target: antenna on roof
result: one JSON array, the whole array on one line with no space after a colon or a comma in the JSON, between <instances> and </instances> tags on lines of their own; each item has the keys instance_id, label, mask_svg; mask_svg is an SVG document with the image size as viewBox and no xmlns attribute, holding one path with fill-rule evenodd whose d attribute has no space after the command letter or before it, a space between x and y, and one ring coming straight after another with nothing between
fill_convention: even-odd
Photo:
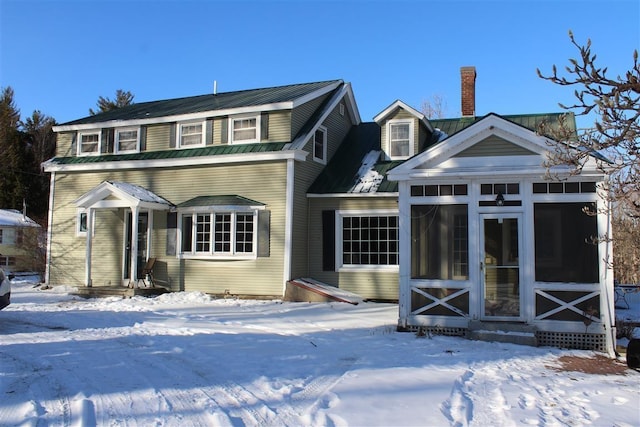
<instances>
[{"instance_id":1,"label":"antenna on roof","mask_svg":"<svg viewBox=\"0 0 640 427\"><path fill-rule=\"evenodd\" d=\"M213 87L213 94L216 95L217 95L217 82L218 81L214 80Z\"/></svg>"}]
</instances>

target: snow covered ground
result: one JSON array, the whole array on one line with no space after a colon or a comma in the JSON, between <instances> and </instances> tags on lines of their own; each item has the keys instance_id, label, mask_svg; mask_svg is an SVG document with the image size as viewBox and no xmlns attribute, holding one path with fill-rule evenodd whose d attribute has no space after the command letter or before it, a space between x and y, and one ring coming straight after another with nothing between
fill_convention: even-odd
<instances>
[{"instance_id":1,"label":"snow covered ground","mask_svg":"<svg viewBox=\"0 0 640 427\"><path fill-rule=\"evenodd\" d=\"M558 369L560 356L595 357L595 353L472 341L449 337L418 337L414 334L396 332L397 306L389 304L289 303L274 301L214 300L201 293L175 293L152 298L82 300L71 295L65 286L43 291L25 281L13 283L12 305L0 312L0 425L5 426L496 426L640 426L640 373L627 369L624 374L596 375ZM640 318L640 298L635 298L625 316Z\"/></svg>"}]
</instances>

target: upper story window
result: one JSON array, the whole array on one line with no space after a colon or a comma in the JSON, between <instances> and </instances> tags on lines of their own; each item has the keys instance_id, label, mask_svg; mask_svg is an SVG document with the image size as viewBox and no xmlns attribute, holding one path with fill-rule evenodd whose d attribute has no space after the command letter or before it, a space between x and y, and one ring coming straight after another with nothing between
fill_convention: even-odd
<instances>
[{"instance_id":1,"label":"upper story window","mask_svg":"<svg viewBox=\"0 0 640 427\"><path fill-rule=\"evenodd\" d=\"M231 118L231 143L248 143L259 142L259 136L260 116L244 116L244 117Z\"/></svg>"},{"instance_id":2,"label":"upper story window","mask_svg":"<svg viewBox=\"0 0 640 427\"><path fill-rule=\"evenodd\" d=\"M327 157L327 129L321 126L315 131L313 141L313 159L321 163L326 163Z\"/></svg>"},{"instance_id":3,"label":"upper story window","mask_svg":"<svg viewBox=\"0 0 640 427\"><path fill-rule=\"evenodd\" d=\"M389 157L392 159L405 159L412 156L414 154L413 143L413 121L409 120L390 120L387 125Z\"/></svg>"},{"instance_id":4,"label":"upper story window","mask_svg":"<svg viewBox=\"0 0 640 427\"><path fill-rule=\"evenodd\" d=\"M101 132L99 131L80 132L78 138L78 144L77 153L79 156L84 155L99 155L101 151Z\"/></svg>"},{"instance_id":5,"label":"upper story window","mask_svg":"<svg viewBox=\"0 0 640 427\"><path fill-rule=\"evenodd\" d=\"M135 152L139 151L139 135L140 133L138 128L126 128L122 129L117 129L115 133L115 147L117 153Z\"/></svg>"},{"instance_id":6,"label":"upper story window","mask_svg":"<svg viewBox=\"0 0 640 427\"><path fill-rule=\"evenodd\" d=\"M179 123L177 127L178 131L177 140L180 148L190 148L204 145L205 143L204 139L205 135L205 126L204 122L191 122L189 123Z\"/></svg>"}]
</instances>

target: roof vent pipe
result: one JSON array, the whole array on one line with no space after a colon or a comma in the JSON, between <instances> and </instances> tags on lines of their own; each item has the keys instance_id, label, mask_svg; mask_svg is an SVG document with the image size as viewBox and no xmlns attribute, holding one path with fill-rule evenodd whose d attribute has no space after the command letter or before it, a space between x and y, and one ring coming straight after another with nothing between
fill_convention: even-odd
<instances>
[{"instance_id":1,"label":"roof vent pipe","mask_svg":"<svg viewBox=\"0 0 640 427\"><path fill-rule=\"evenodd\" d=\"M214 80L213 87L213 94L216 95L217 95L217 82L218 81Z\"/></svg>"}]
</instances>

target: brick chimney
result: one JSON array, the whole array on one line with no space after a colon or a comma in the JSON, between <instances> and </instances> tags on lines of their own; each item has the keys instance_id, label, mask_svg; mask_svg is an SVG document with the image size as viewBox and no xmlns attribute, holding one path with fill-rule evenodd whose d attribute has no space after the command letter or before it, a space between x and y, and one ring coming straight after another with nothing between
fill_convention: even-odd
<instances>
[{"instance_id":1,"label":"brick chimney","mask_svg":"<svg viewBox=\"0 0 640 427\"><path fill-rule=\"evenodd\" d=\"M463 117L475 117L475 90L476 70L474 66L466 66L460 68L461 78L461 113Z\"/></svg>"}]
</instances>

